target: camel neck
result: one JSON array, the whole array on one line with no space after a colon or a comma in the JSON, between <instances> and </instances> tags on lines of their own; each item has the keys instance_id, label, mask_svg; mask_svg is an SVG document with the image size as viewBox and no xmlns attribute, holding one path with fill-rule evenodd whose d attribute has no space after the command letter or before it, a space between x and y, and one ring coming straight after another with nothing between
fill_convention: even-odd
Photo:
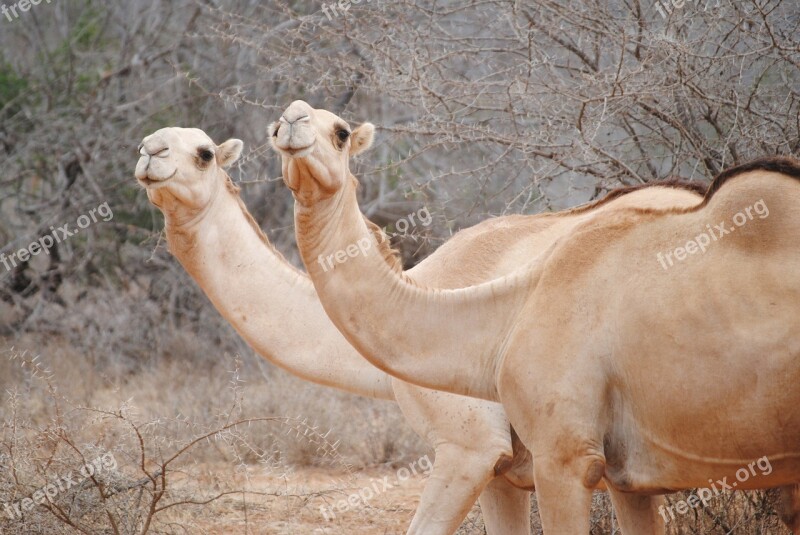
<instances>
[{"instance_id":1,"label":"camel neck","mask_svg":"<svg viewBox=\"0 0 800 535\"><path fill-rule=\"evenodd\" d=\"M511 319L524 305L531 277L513 276L466 289L444 290L420 287L388 264L376 238L366 224L357 204L354 185L349 183L334 197L310 206L296 205L296 227L300 251L328 315L355 347L376 366L403 380L433 389L492 400L498 399L495 381L495 369L502 354Z\"/></svg>"},{"instance_id":2,"label":"camel neck","mask_svg":"<svg viewBox=\"0 0 800 535\"><path fill-rule=\"evenodd\" d=\"M289 264L271 245L252 219L238 196L223 187L214 198L201 219L196 219L188 229L167 225L167 235L171 251L200 286L223 317L228 321L256 352L271 362L306 380L371 397L393 399L391 379L365 361L338 332L325 315L309 278Z\"/></svg>"}]
</instances>

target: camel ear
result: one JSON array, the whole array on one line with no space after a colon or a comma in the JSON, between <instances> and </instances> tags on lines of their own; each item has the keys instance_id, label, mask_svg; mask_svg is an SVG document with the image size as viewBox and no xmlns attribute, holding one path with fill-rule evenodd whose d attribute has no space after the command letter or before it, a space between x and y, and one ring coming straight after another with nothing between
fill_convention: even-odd
<instances>
[{"instance_id":1,"label":"camel ear","mask_svg":"<svg viewBox=\"0 0 800 535\"><path fill-rule=\"evenodd\" d=\"M350 156L354 156L367 150L373 143L375 127L370 123L363 123L352 131L350 138L351 140L351 147Z\"/></svg>"},{"instance_id":2,"label":"camel ear","mask_svg":"<svg viewBox=\"0 0 800 535\"><path fill-rule=\"evenodd\" d=\"M225 168L231 165L236 161L237 161L241 154L243 149L243 142L238 139L229 139L217 147L217 162L220 167Z\"/></svg>"}]
</instances>

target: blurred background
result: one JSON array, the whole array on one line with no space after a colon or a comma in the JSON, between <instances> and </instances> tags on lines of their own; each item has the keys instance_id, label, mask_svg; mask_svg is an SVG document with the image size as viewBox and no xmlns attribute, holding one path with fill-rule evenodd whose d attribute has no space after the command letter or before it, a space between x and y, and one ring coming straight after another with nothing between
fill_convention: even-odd
<instances>
[{"instance_id":1,"label":"blurred background","mask_svg":"<svg viewBox=\"0 0 800 535\"><path fill-rule=\"evenodd\" d=\"M198 529L197 506L148 515L150 500L136 496L163 461L197 438L239 418L276 418L218 436L179 459L185 480L172 496L200 499L188 481L207 481L202 490L246 486L254 473L270 478L272 496L295 496L280 525L253 525L244 506L213 502L242 525L241 533L348 532L323 524L307 504L312 491L286 486L298 469L350 472L397 465L431 452L404 423L394 404L356 397L298 380L257 357L221 317L165 247L162 217L132 177L141 138L164 126L202 127L218 144L233 136L245 141L244 156L230 172L252 214L276 247L295 265L301 266L295 247L292 197L281 181L279 160L269 147L266 126L295 98L335 112L352 124L370 120L378 126L375 146L355 162L364 213L391 233L407 267L413 266L457 231L491 216L556 210L598 198L613 188L677 177L707 182L723 168L761 155L797 155L800 144L800 10L794 0L366 0L346 2L231 0L156 0L150 1L44 0L37 5L7 0L0 16L0 250L6 257L105 202L114 214L38 256L0 269L0 419L0 503L19 499L85 457L113 450L121 466L153 466L114 483L118 489L100 508L85 504L60 511L39 508L20 521L0 516L6 533L170 533L193 517L196 532L216 533L212 519ZM732 506L694 512L669 526L671 533L780 533L767 494L754 493L731 500ZM358 513L368 518L397 517L396 524L347 528L352 532L402 533L418 497L408 495L405 505ZM397 233L394 223L425 206L433 223ZM463 533L484 533L477 508L462 528ZM598 534L614 528L600 503ZM213 470L216 464L238 467L230 479ZM276 516L266 501L255 510Z\"/></svg>"}]
</instances>

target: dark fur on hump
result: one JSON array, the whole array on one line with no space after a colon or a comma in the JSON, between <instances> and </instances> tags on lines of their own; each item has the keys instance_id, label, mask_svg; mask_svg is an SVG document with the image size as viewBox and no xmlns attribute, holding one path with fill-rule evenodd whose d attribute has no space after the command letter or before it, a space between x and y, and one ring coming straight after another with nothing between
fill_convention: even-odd
<instances>
[{"instance_id":1,"label":"dark fur on hump","mask_svg":"<svg viewBox=\"0 0 800 535\"><path fill-rule=\"evenodd\" d=\"M693 191L705 197L703 205L718 191L720 187L730 179L741 174L754 171L763 171L779 173L800 179L800 160L792 157L782 156L770 156L755 159L727 169L717 175L710 186L706 187L703 183L672 178L667 180L650 182L638 185L619 188L611 191L601 199L579 206L570 210L574 212L588 211L634 191L652 187L669 187Z\"/></svg>"},{"instance_id":2,"label":"dark fur on hump","mask_svg":"<svg viewBox=\"0 0 800 535\"><path fill-rule=\"evenodd\" d=\"M756 171L763 171L780 173L800 180L800 160L791 157L781 156L771 156L758 158L750 161L727 169L721 172L714 180L708 190L705 197L704 204L720 189L720 187L733 177L749 172Z\"/></svg>"},{"instance_id":3,"label":"dark fur on hump","mask_svg":"<svg viewBox=\"0 0 800 535\"><path fill-rule=\"evenodd\" d=\"M633 192L654 187L660 187L689 190L696 193L701 197L707 194L707 186L700 182L691 181L675 178L671 178L660 181L656 181L630 186L618 188L611 191L603 197L597 200L564 211L573 214L591 211L616 199ZM553 214L559 215L565 212L554 212Z\"/></svg>"}]
</instances>

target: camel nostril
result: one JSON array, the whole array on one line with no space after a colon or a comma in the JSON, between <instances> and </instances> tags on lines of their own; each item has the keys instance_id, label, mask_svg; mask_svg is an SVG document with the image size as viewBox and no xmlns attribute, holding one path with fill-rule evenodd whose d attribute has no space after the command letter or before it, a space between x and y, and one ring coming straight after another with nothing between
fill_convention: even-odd
<instances>
[{"instance_id":1,"label":"camel nostril","mask_svg":"<svg viewBox=\"0 0 800 535\"><path fill-rule=\"evenodd\" d=\"M150 155L156 157L167 157L169 154L169 149L168 147L164 147L154 152L150 152Z\"/></svg>"},{"instance_id":2,"label":"camel nostril","mask_svg":"<svg viewBox=\"0 0 800 535\"><path fill-rule=\"evenodd\" d=\"M280 121L289 125L292 125L298 122L305 122L310 121L310 117L308 114L295 118L292 120L287 119L284 115L280 117Z\"/></svg>"}]
</instances>

